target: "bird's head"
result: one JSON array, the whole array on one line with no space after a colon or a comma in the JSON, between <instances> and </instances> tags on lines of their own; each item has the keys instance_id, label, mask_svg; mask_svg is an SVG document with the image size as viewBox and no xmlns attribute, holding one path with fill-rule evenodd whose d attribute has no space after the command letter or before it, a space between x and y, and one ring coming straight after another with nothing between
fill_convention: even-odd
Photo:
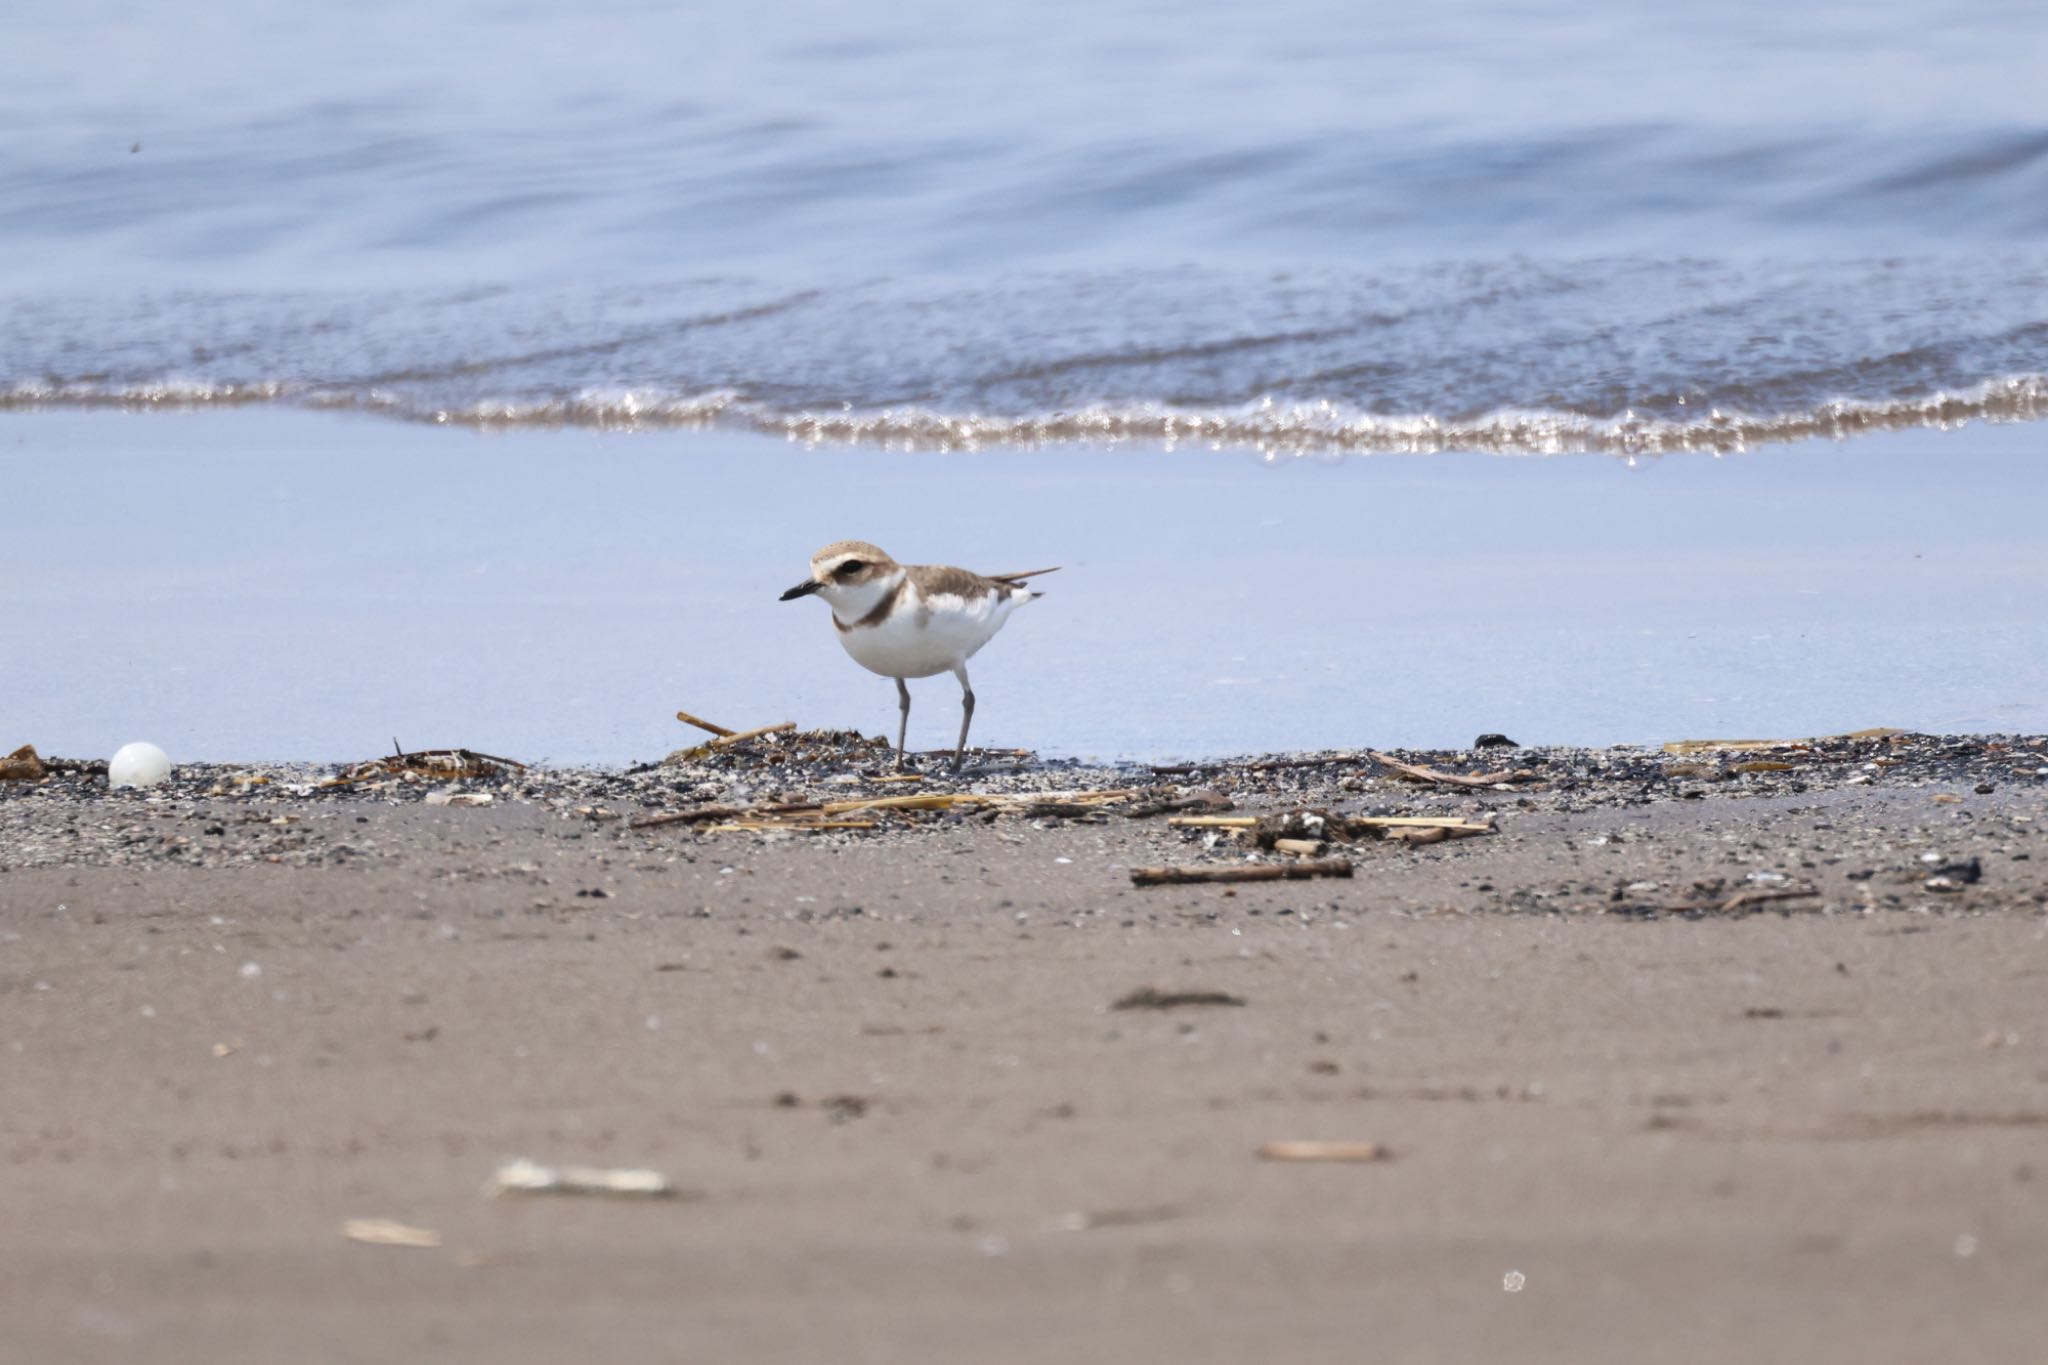
<instances>
[{"instance_id":1,"label":"bird's head","mask_svg":"<svg viewBox=\"0 0 2048 1365\"><path fill-rule=\"evenodd\" d=\"M886 552L867 542L844 541L825 546L812 557L810 577L781 594L782 601L818 594L834 607L835 615L859 617L893 589L902 578L903 570Z\"/></svg>"}]
</instances>

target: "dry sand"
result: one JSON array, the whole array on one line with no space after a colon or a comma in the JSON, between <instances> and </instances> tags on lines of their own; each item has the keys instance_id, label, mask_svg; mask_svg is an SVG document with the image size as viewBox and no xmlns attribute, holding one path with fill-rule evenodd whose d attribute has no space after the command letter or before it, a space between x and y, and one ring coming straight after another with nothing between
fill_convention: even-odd
<instances>
[{"instance_id":1,"label":"dry sand","mask_svg":"<svg viewBox=\"0 0 2048 1365\"><path fill-rule=\"evenodd\" d=\"M1553 778L1533 793L1458 794L1437 804L1497 811L1499 834L1419 849L1361 847L1352 881L1133 889L1128 866L1235 858L1157 820L940 820L874 836L779 838L634 829L507 793L487 808L426 807L416 800L6 793L0 801L0 1304L10 1361L732 1360L737 1361L2038 1361L2048 1265L2048 789L2010 762L2000 783L1736 779L1682 795ZM680 1198L484 1197L493 1167L511 1157L664 1171ZM1801 883L1821 894L1754 913L1644 914L1720 888ZM1370 1140L1389 1154L1370 1164L1284 1164L1256 1155L1274 1139ZM340 1231L353 1218L390 1218L440 1234L432 1250L359 1244ZM1227 993L1243 1004L1113 1010L1142 986ZM1979 861L1980 879L1929 891L1927 855ZM1254 808L1289 802L1228 770L1202 776ZM1378 777L1350 800L1393 802Z\"/></svg>"}]
</instances>

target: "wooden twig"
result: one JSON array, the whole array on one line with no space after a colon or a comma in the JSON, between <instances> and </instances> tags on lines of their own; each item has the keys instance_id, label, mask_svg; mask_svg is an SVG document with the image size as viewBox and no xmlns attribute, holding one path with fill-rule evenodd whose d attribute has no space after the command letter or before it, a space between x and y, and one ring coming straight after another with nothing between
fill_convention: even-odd
<instances>
[{"instance_id":1,"label":"wooden twig","mask_svg":"<svg viewBox=\"0 0 2048 1365\"><path fill-rule=\"evenodd\" d=\"M1138 789L1107 789L1093 791L1033 792L990 794L978 798L993 804L1008 807L1048 803L1096 806L1113 804L1141 794Z\"/></svg>"},{"instance_id":2,"label":"wooden twig","mask_svg":"<svg viewBox=\"0 0 2048 1365\"><path fill-rule=\"evenodd\" d=\"M676 719L683 723L708 732L718 737L731 737L735 732L730 729L700 718L679 709L676 713Z\"/></svg>"},{"instance_id":3,"label":"wooden twig","mask_svg":"<svg viewBox=\"0 0 2048 1365\"><path fill-rule=\"evenodd\" d=\"M727 734L713 739L705 747L716 750L732 746L755 738L796 730L796 721L789 721L740 732Z\"/></svg>"},{"instance_id":4,"label":"wooden twig","mask_svg":"<svg viewBox=\"0 0 2048 1365\"><path fill-rule=\"evenodd\" d=\"M1760 739L1687 740L1667 742L1662 747L1663 752L1675 755L1687 755L1720 752L1736 752L1763 749L1782 749L1805 750L1822 742L1891 739L1906 735L1908 731L1887 727L1876 727L1835 735L1810 738Z\"/></svg>"},{"instance_id":5,"label":"wooden twig","mask_svg":"<svg viewBox=\"0 0 2048 1365\"><path fill-rule=\"evenodd\" d=\"M1135 886L1151 886L1173 884L1249 882L1306 879L1320 877L1350 878L1353 874L1353 865L1347 859L1332 859L1208 867L1133 867L1129 873Z\"/></svg>"},{"instance_id":6,"label":"wooden twig","mask_svg":"<svg viewBox=\"0 0 2048 1365\"><path fill-rule=\"evenodd\" d=\"M1191 828L1251 829L1258 827L1260 816L1174 816L1167 820L1168 827Z\"/></svg>"},{"instance_id":7,"label":"wooden twig","mask_svg":"<svg viewBox=\"0 0 2048 1365\"><path fill-rule=\"evenodd\" d=\"M1407 763L1380 752L1372 751L1369 756L1376 762L1412 780L1477 788L1494 786L1502 783L1537 780L1537 775L1529 770L1504 770L1492 773L1467 775L1449 773L1419 765Z\"/></svg>"},{"instance_id":8,"label":"wooden twig","mask_svg":"<svg viewBox=\"0 0 2048 1365\"><path fill-rule=\"evenodd\" d=\"M826 803L822 807L823 814L832 815L861 810L942 810L964 805L979 806L987 803L987 798L978 795L950 793L920 793L902 796L858 798Z\"/></svg>"}]
</instances>

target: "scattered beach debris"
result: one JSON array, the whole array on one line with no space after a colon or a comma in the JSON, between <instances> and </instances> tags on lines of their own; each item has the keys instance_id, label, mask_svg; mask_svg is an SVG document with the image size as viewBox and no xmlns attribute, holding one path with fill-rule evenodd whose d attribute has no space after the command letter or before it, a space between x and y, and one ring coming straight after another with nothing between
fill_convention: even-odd
<instances>
[{"instance_id":1,"label":"scattered beach debris","mask_svg":"<svg viewBox=\"0 0 2048 1365\"><path fill-rule=\"evenodd\" d=\"M1607 912L1650 919L1668 915L1695 917L1710 915L1747 913L1768 904L1820 897L1822 892L1814 888L1787 888L1783 889L1739 889L1722 896L1664 905L1630 902L1609 906Z\"/></svg>"},{"instance_id":2,"label":"scattered beach debris","mask_svg":"<svg viewBox=\"0 0 2048 1365\"><path fill-rule=\"evenodd\" d=\"M1399 760L1374 750L1370 755L1373 761L1410 780L1438 784L1477 788L1540 780L1537 774L1527 769L1505 770L1479 774L1457 774Z\"/></svg>"},{"instance_id":3,"label":"scattered beach debris","mask_svg":"<svg viewBox=\"0 0 2048 1365\"><path fill-rule=\"evenodd\" d=\"M1245 999L1220 990L1206 989L1194 989L1167 991L1151 986L1136 988L1114 1002L1110 1008L1116 1011L1139 1009L1163 1010L1194 1006L1243 1006L1247 1003Z\"/></svg>"},{"instance_id":4,"label":"scattered beach debris","mask_svg":"<svg viewBox=\"0 0 2048 1365\"><path fill-rule=\"evenodd\" d=\"M719 769L761 767L783 768L826 767L857 770L885 759L893 760L893 746L883 737L870 738L849 730L800 730L793 720L737 731L680 711L676 718L709 732L710 740L671 752L650 768L660 770L710 765Z\"/></svg>"},{"instance_id":5,"label":"scattered beach debris","mask_svg":"<svg viewBox=\"0 0 2048 1365\"><path fill-rule=\"evenodd\" d=\"M437 789L426 794L424 804L438 806L478 807L491 804L494 799L490 793L466 791L451 786Z\"/></svg>"},{"instance_id":6,"label":"scattered beach debris","mask_svg":"<svg viewBox=\"0 0 2048 1365\"><path fill-rule=\"evenodd\" d=\"M1221 759L1162 765L1147 765L1154 775L1186 775L1232 769L1254 772L1268 772L1292 769L1308 769L1332 766L1362 764L1366 756L1355 752L1337 752L1327 754L1242 760Z\"/></svg>"},{"instance_id":7,"label":"scattered beach debris","mask_svg":"<svg viewBox=\"0 0 2048 1365\"><path fill-rule=\"evenodd\" d=\"M1132 882L1139 887L1216 882L1250 882L1305 879L1321 877L1350 878L1353 874L1353 865L1348 859L1332 858L1273 863L1207 866L1157 867L1136 867L1129 870Z\"/></svg>"},{"instance_id":8,"label":"scattered beach debris","mask_svg":"<svg viewBox=\"0 0 2048 1365\"><path fill-rule=\"evenodd\" d=\"M1383 1161L1392 1157L1391 1150L1379 1143L1360 1141L1280 1140L1263 1143L1257 1150L1258 1158L1280 1162L1325 1162L1358 1163Z\"/></svg>"},{"instance_id":9,"label":"scattered beach debris","mask_svg":"<svg viewBox=\"0 0 2048 1365\"><path fill-rule=\"evenodd\" d=\"M602 1168L579 1166L546 1166L522 1157L499 1166L485 1188L488 1195L523 1194L599 1195L660 1198L674 1197L678 1192L675 1186L660 1172L642 1168Z\"/></svg>"},{"instance_id":10,"label":"scattered beach debris","mask_svg":"<svg viewBox=\"0 0 2048 1365\"><path fill-rule=\"evenodd\" d=\"M348 1240L371 1245L413 1248L437 1248L443 1244L440 1234L432 1230L405 1224L394 1220L378 1218L360 1218L344 1221L340 1232Z\"/></svg>"},{"instance_id":11,"label":"scattered beach debris","mask_svg":"<svg viewBox=\"0 0 2048 1365\"><path fill-rule=\"evenodd\" d=\"M1170 795L1172 789L1166 789L1168 794L1140 801L1121 812L1128 818L1149 818L1164 814L1218 813L1235 809L1235 803L1231 798L1211 789L1201 789L1181 795Z\"/></svg>"},{"instance_id":12,"label":"scattered beach debris","mask_svg":"<svg viewBox=\"0 0 2048 1365\"><path fill-rule=\"evenodd\" d=\"M0 780L39 780L45 776L47 769L32 745L23 745L4 758L0 758Z\"/></svg>"},{"instance_id":13,"label":"scattered beach debris","mask_svg":"<svg viewBox=\"0 0 2048 1365\"><path fill-rule=\"evenodd\" d=\"M1410 843L1428 843L1494 833L1494 824L1457 817L1396 817L1348 816L1320 810L1297 810L1262 816L1189 816L1169 818L1169 827L1213 829L1250 837L1262 848L1278 848L1284 843L1338 841L1349 843L1371 838L1388 839Z\"/></svg>"},{"instance_id":14,"label":"scattered beach debris","mask_svg":"<svg viewBox=\"0 0 2048 1365\"><path fill-rule=\"evenodd\" d=\"M321 785L330 786L350 785L382 779L417 780L439 780L502 777L527 771L526 764L464 748L405 751L394 738L394 755L350 765Z\"/></svg>"},{"instance_id":15,"label":"scattered beach debris","mask_svg":"<svg viewBox=\"0 0 2048 1365\"><path fill-rule=\"evenodd\" d=\"M993 793L918 793L896 796L871 796L824 802L769 802L743 807L717 805L645 817L630 823L629 828L643 830L682 824L698 825L706 832L820 832L880 828L880 821L873 818L843 819L847 816L872 816L911 812L988 811L1042 816L1051 813L1084 813L1128 800L1139 793L1133 789L1113 789L1104 791Z\"/></svg>"},{"instance_id":16,"label":"scattered beach debris","mask_svg":"<svg viewBox=\"0 0 2048 1365\"><path fill-rule=\"evenodd\" d=\"M109 788L145 788L160 784L171 775L170 760L163 750L151 743L138 741L123 745L108 762Z\"/></svg>"},{"instance_id":17,"label":"scattered beach debris","mask_svg":"<svg viewBox=\"0 0 2048 1365\"><path fill-rule=\"evenodd\" d=\"M684 811L664 813L629 822L628 829L645 830L681 824L695 824L737 819L767 818L801 812L817 812L820 803L810 802L793 802L750 806L708 805Z\"/></svg>"},{"instance_id":18,"label":"scattered beach debris","mask_svg":"<svg viewBox=\"0 0 2048 1365\"><path fill-rule=\"evenodd\" d=\"M1909 731L1886 727L1876 727L1830 736L1799 739L1732 739L1671 741L1661 746L1664 753L1681 756L1707 753L1763 750L1805 750L1825 743L1847 741L1865 741L1908 737Z\"/></svg>"}]
</instances>

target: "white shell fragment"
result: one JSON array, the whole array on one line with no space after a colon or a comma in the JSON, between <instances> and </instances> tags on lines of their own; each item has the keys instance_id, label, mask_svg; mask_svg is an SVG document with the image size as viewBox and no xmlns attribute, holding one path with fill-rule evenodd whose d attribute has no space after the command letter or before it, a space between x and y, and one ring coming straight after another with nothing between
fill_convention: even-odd
<instances>
[{"instance_id":1,"label":"white shell fragment","mask_svg":"<svg viewBox=\"0 0 2048 1365\"><path fill-rule=\"evenodd\" d=\"M575 1166L550 1167L523 1158L500 1165L486 1188L490 1194L594 1194L651 1197L669 1197L676 1193L675 1187L659 1172L647 1169L613 1169Z\"/></svg>"},{"instance_id":2,"label":"white shell fragment","mask_svg":"<svg viewBox=\"0 0 2048 1365\"><path fill-rule=\"evenodd\" d=\"M428 1249L442 1246L441 1234L431 1230L381 1218L348 1219L342 1226L342 1235L349 1240L365 1244Z\"/></svg>"},{"instance_id":3,"label":"white shell fragment","mask_svg":"<svg viewBox=\"0 0 2048 1365\"><path fill-rule=\"evenodd\" d=\"M108 778L110 788L134 787L139 788L153 786L167 779L171 770L170 760L163 750L148 742L134 742L123 746L109 759Z\"/></svg>"}]
</instances>

